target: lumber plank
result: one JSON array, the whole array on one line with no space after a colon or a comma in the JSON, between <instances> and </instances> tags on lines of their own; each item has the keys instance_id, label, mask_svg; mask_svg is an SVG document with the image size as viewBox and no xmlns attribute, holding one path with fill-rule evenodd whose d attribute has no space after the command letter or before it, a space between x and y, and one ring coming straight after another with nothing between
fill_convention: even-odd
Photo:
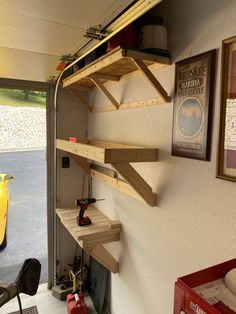
<instances>
[{"instance_id":1,"label":"lumber plank","mask_svg":"<svg viewBox=\"0 0 236 314\"><path fill-rule=\"evenodd\" d=\"M154 162L158 160L158 149L148 148L106 148L105 151L104 162L113 164L114 163L120 163L139 162Z\"/></svg>"},{"instance_id":2,"label":"lumber plank","mask_svg":"<svg viewBox=\"0 0 236 314\"><path fill-rule=\"evenodd\" d=\"M94 82L94 83L98 88L108 99L113 105L117 110L119 108L119 104L118 103L115 99L103 84L96 78L94 77L96 76L92 75L88 77Z\"/></svg>"},{"instance_id":3,"label":"lumber plank","mask_svg":"<svg viewBox=\"0 0 236 314\"><path fill-rule=\"evenodd\" d=\"M73 142L57 139L56 142L56 146L57 148L79 156L103 163L118 163L141 162L152 162L158 160L158 149L154 148L143 148L127 145L112 143L108 143L106 148L105 142L100 141L101 147L97 146L87 145L89 144L75 143L71 143ZM99 141L97 141L97 145L99 145Z\"/></svg>"},{"instance_id":4,"label":"lumber plank","mask_svg":"<svg viewBox=\"0 0 236 314\"><path fill-rule=\"evenodd\" d=\"M69 152L69 156L81 167L88 176L90 176L90 171L91 167L86 158L82 157L81 156L70 153Z\"/></svg>"},{"instance_id":5,"label":"lumber plank","mask_svg":"<svg viewBox=\"0 0 236 314\"><path fill-rule=\"evenodd\" d=\"M138 68L141 70L144 75L152 85L157 91L159 93L160 97L162 97L165 102L169 102L170 100L170 99L166 91L165 90L153 74L145 64L142 60L136 59L135 58L133 59Z\"/></svg>"},{"instance_id":6,"label":"lumber plank","mask_svg":"<svg viewBox=\"0 0 236 314\"><path fill-rule=\"evenodd\" d=\"M92 112L92 108L86 100L80 95L79 91L78 91L74 89L68 89L68 91L74 95L85 108L86 109L90 111L88 112Z\"/></svg>"},{"instance_id":7,"label":"lumber plank","mask_svg":"<svg viewBox=\"0 0 236 314\"><path fill-rule=\"evenodd\" d=\"M89 254L99 262L105 267L113 273L118 273L119 271L119 264L111 254L105 249L103 245L95 245L90 251L89 249Z\"/></svg>"},{"instance_id":8,"label":"lumber plank","mask_svg":"<svg viewBox=\"0 0 236 314\"><path fill-rule=\"evenodd\" d=\"M122 180L115 178L109 176L93 169L92 168L90 173L91 177L102 181L104 183L131 197L132 197L140 201L145 202L145 200L141 197L139 193L137 193L135 189L128 183Z\"/></svg>"},{"instance_id":9,"label":"lumber plank","mask_svg":"<svg viewBox=\"0 0 236 314\"><path fill-rule=\"evenodd\" d=\"M122 51L122 55L125 57L129 57L133 59L137 59L141 60L150 61L154 63L157 63L165 65L170 65L171 62L169 57L150 53L150 52L139 51L134 49L123 49Z\"/></svg>"},{"instance_id":10,"label":"lumber plank","mask_svg":"<svg viewBox=\"0 0 236 314\"><path fill-rule=\"evenodd\" d=\"M78 214L78 209L70 209L60 208L55 210L61 222L81 247L92 256L102 264L109 270L115 273L119 272L119 264L109 252L104 248L102 244L114 241L118 241L120 238L121 225L119 221L111 220L95 208L94 206L90 205L87 210L88 216L92 219L92 224L87 226L82 227L77 225L76 218Z\"/></svg>"},{"instance_id":11,"label":"lumber plank","mask_svg":"<svg viewBox=\"0 0 236 314\"><path fill-rule=\"evenodd\" d=\"M120 80L120 76L116 75L109 74L103 73L93 73L92 76L96 79L108 81L118 81Z\"/></svg>"},{"instance_id":12,"label":"lumber plank","mask_svg":"<svg viewBox=\"0 0 236 314\"><path fill-rule=\"evenodd\" d=\"M110 142L99 140L90 140L87 142L91 145L96 146L98 147L107 149L111 148L125 148L123 149L132 148L141 148L143 147L128 144L118 143Z\"/></svg>"},{"instance_id":13,"label":"lumber plank","mask_svg":"<svg viewBox=\"0 0 236 314\"><path fill-rule=\"evenodd\" d=\"M151 188L147 183L136 171L130 164L112 164L115 169L125 178L140 196L151 206L156 206L157 202L157 194L153 193Z\"/></svg>"},{"instance_id":14,"label":"lumber plank","mask_svg":"<svg viewBox=\"0 0 236 314\"><path fill-rule=\"evenodd\" d=\"M162 105L166 103L163 99L163 98L159 96L157 97L151 98L143 100L135 101L127 103L124 103L120 104L119 109L119 110L134 109L143 107L147 107L155 105ZM115 106L102 106L100 107L94 107L92 110L93 113L108 112L117 110L113 107Z\"/></svg>"},{"instance_id":15,"label":"lumber plank","mask_svg":"<svg viewBox=\"0 0 236 314\"><path fill-rule=\"evenodd\" d=\"M122 59L122 52L119 46L116 50L115 48L114 51L109 52L111 53L106 54L83 68L67 78L63 81L63 87L66 87L71 85L84 78L89 76L89 75L98 71L112 64L121 59Z\"/></svg>"},{"instance_id":16,"label":"lumber plank","mask_svg":"<svg viewBox=\"0 0 236 314\"><path fill-rule=\"evenodd\" d=\"M121 225L118 221L113 221L111 220L93 206L90 205L86 211L86 215L90 217L92 224L85 226L78 226L76 219L79 213L79 208L71 209L56 209L56 212L62 223L66 228L72 235L76 240L76 241L80 243L84 249L92 247L93 245L102 244L110 242L117 241L120 239Z\"/></svg>"},{"instance_id":17,"label":"lumber plank","mask_svg":"<svg viewBox=\"0 0 236 314\"><path fill-rule=\"evenodd\" d=\"M103 148L95 147L90 145L79 143L73 143L69 141L58 139L56 141L56 146L57 148L79 156L94 160L103 163L104 161L104 157L105 151Z\"/></svg>"}]
</instances>

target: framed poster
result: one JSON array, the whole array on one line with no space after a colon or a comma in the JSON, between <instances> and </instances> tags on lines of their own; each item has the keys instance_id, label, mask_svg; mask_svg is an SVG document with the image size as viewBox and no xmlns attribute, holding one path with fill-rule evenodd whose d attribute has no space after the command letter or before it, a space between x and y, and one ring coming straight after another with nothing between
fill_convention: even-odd
<instances>
[{"instance_id":1,"label":"framed poster","mask_svg":"<svg viewBox=\"0 0 236 314\"><path fill-rule=\"evenodd\" d=\"M215 58L216 50L212 50L205 53L177 62L175 70L175 88L174 101L173 118L172 141L172 155L203 160L210 160L211 127L213 94L214 82Z\"/></svg>"},{"instance_id":2,"label":"framed poster","mask_svg":"<svg viewBox=\"0 0 236 314\"><path fill-rule=\"evenodd\" d=\"M227 39L222 42L222 54L221 83L221 105L220 122L219 141L218 160L217 177L233 181L236 181L236 35L235 37Z\"/></svg>"}]
</instances>

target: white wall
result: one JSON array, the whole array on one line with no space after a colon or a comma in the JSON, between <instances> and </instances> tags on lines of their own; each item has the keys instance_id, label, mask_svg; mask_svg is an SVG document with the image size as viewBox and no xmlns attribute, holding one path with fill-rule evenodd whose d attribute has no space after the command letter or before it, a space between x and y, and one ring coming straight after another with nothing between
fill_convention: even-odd
<instances>
[{"instance_id":1,"label":"white wall","mask_svg":"<svg viewBox=\"0 0 236 314\"><path fill-rule=\"evenodd\" d=\"M95 180L93 185L94 197L104 197L106 201L98 203L97 207L110 217L118 220L122 223L123 229L120 243L110 244L109 248L120 260L120 272L111 277L111 306L113 314L170 314L173 310L173 301L174 283L177 277L234 258L236 250L236 236L235 229L236 213L235 206L236 202L235 183L216 179L216 166L218 135L220 102L220 78L221 40L236 35L236 1L228 0L178 0L164 0L157 8L163 13L168 29L170 52L173 58L171 66L155 73L169 93L173 95L174 81L174 62L212 49L217 48L216 86L215 92L211 162L171 157L171 140L173 103L163 105L117 112L93 114L89 117L89 134L91 138L160 148L160 162L133 165L159 195L158 206L153 208L114 190ZM109 86L117 98L132 99L151 97L155 95L144 79L139 77L128 82ZM99 93L93 96L91 100L101 104L106 102Z\"/></svg>"},{"instance_id":2,"label":"white wall","mask_svg":"<svg viewBox=\"0 0 236 314\"><path fill-rule=\"evenodd\" d=\"M71 136L81 139L85 139L87 130L87 112L78 103L77 99L70 93L63 89L59 89L57 105L57 138L62 139L67 139ZM61 158L69 155L65 152L57 149L57 208L74 208L74 200L81 197L83 181L83 172L79 166L70 158L70 168L62 168L62 163ZM68 264L73 262L73 258L75 253L76 243L73 238L58 219L57 222L57 258L59 261L59 266L57 269L60 275L68 274ZM87 185L87 180L85 183L85 189Z\"/></svg>"}]
</instances>

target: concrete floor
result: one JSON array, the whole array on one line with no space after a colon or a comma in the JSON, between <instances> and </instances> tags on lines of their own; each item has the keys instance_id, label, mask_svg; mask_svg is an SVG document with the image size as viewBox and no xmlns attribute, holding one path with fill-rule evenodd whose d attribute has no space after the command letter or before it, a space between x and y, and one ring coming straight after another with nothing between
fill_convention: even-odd
<instances>
[{"instance_id":1,"label":"concrete floor","mask_svg":"<svg viewBox=\"0 0 236 314\"><path fill-rule=\"evenodd\" d=\"M38 310L39 314L67 314L66 301L61 301L52 296L51 290L47 290L47 284L43 284L39 286L38 293L34 296L27 296L23 294L20 295L23 309L29 307L36 305ZM19 309L18 305L17 298L15 298L3 306L0 310L0 314L7 314L18 310ZM95 314L97 313L93 306L92 302L89 296L85 296L85 301L87 305L87 314Z\"/></svg>"},{"instance_id":2,"label":"concrete floor","mask_svg":"<svg viewBox=\"0 0 236 314\"><path fill-rule=\"evenodd\" d=\"M39 259L42 265L41 276L41 283L47 282L47 223L46 200L46 159L45 150L35 150L31 151L17 151L0 153L0 172L15 175L15 181L9 184L10 193L10 197L8 213L7 247L0 253L0 281L9 282L14 281L25 259L33 257Z\"/></svg>"}]
</instances>

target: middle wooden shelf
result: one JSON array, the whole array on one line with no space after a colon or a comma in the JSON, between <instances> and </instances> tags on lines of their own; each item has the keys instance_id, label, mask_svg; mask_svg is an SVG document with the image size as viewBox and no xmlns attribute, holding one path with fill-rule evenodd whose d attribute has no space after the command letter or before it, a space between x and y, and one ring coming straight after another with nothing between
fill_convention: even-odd
<instances>
[{"instance_id":1,"label":"middle wooden shelf","mask_svg":"<svg viewBox=\"0 0 236 314\"><path fill-rule=\"evenodd\" d=\"M122 144L99 141L90 141L89 144L69 142L68 140L56 139L56 148L70 153L73 158L83 169L89 176L98 178L102 180L106 183L129 195L138 199L142 198L147 203L151 206L156 206L157 200L157 195L153 192L151 187L147 183L129 163L144 162L156 162L158 159L158 149L154 148L146 148ZM109 176L102 174L99 175L99 172L93 169L87 159L104 164L111 164L121 175L127 182L124 181L117 178L110 178Z\"/></svg>"}]
</instances>

